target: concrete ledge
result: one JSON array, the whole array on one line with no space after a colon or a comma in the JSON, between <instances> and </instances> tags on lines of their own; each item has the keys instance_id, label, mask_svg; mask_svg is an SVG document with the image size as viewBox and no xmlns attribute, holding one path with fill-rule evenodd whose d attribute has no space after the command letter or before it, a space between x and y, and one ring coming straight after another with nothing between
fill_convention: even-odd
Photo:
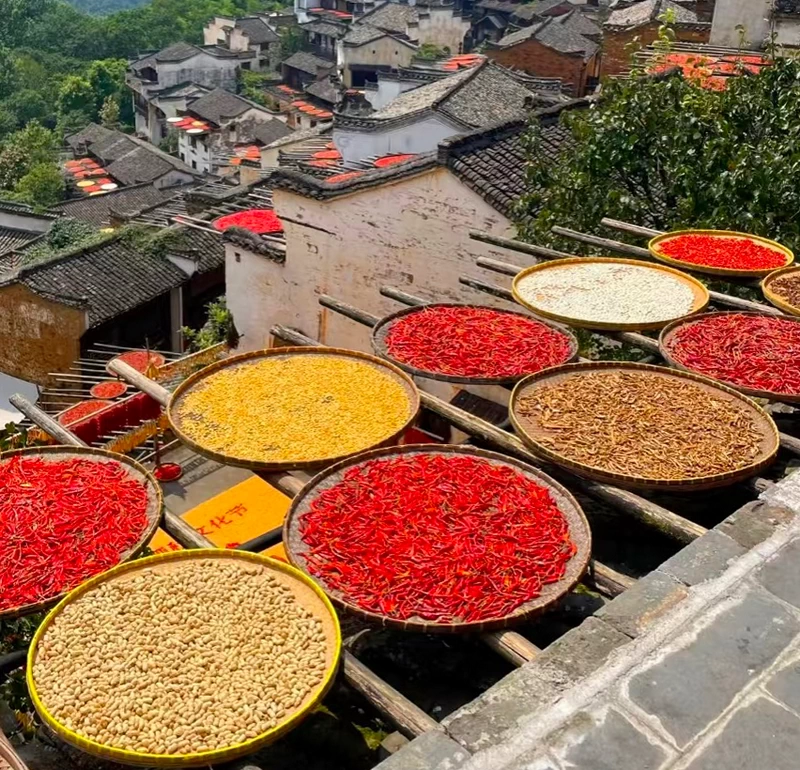
<instances>
[{"instance_id":1,"label":"concrete ledge","mask_svg":"<svg viewBox=\"0 0 800 770\"><path fill-rule=\"evenodd\" d=\"M439 730L433 730L420 736L403 746L391 756L376 766L375 770L457 770L470 756L466 750Z\"/></svg>"}]
</instances>

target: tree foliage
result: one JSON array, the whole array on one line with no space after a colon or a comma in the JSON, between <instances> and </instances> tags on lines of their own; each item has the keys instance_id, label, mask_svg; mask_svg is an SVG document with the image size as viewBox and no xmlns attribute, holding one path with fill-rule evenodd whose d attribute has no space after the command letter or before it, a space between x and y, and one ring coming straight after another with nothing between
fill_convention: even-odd
<instances>
[{"instance_id":1,"label":"tree foliage","mask_svg":"<svg viewBox=\"0 0 800 770\"><path fill-rule=\"evenodd\" d=\"M232 314L227 308L225 298L224 297L206 304L207 316L207 322L198 330L193 330L186 326L181 330L190 352L194 352L211 347L222 342L227 342L230 347L235 348L238 344L239 336L235 327Z\"/></svg>"},{"instance_id":2,"label":"tree foliage","mask_svg":"<svg viewBox=\"0 0 800 770\"><path fill-rule=\"evenodd\" d=\"M24 176L20 178L15 187L15 192L19 199L38 208L47 208L57 203L63 199L65 194L65 181L58 167L53 163L40 163L31 167Z\"/></svg>"},{"instance_id":3,"label":"tree foliage","mask_svg":"<svg viewBox=\"0 0 800 770\"><path fill-rule=\"evenodd\" d=\"M530 129L527 191L518 204L518 224L522 238L544 243L557 243L549 231L555 223L584 231L597 228L603 215L664 229L699 227L739 230L774 238L796 249L800 243L800 59L779 58L756 77L745 73L730 80L726 91L707 90L678 73L656 78L637 75L629 80L608 82L600 102L588 110L576 110L564 116L575 142L556 165L547 161L541 152L538 128Z\"/></svg>"}]
</instances>

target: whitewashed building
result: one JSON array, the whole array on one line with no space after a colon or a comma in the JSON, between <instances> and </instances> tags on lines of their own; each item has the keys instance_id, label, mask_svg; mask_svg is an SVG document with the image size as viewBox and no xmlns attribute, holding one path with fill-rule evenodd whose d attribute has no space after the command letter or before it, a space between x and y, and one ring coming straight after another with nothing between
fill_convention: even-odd
<instances>
[{"instance_id":1,"label":"whitewashed building","mask_svg":"<svg viewBox=\"0 0 800 770\"><path fill-rule=\"evenodd\" d=\"M715 0L710 42L714 45L738 48L741 42L741 34L744 34L745 42L744 48L762 48L774 30L776 44L793 48L800 46L800 0Z\"/></svg>"},{"instance_id":2,"label":"whitewashed building","mask_svg":"<svg viewBox=\"0 0 800 770\"><path fill-rule=\"evenodd\" d=\"M257 71L276 70L280 57L280 37L271 24L269 16L264 13L241 17L216 16L204 27L204 43L221 47L233 52L252 52L256 55L248 68Z\"/></svg>"}]
</instances>

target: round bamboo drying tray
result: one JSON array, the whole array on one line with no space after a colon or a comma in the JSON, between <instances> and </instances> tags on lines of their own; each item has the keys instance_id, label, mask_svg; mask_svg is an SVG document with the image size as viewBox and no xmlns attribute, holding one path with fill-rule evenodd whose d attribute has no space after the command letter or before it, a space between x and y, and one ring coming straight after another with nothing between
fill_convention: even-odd
<instances>
[{"instance_id":1,"label":"round bamboo drying tray","mask_svg":"<svg viewBox=\"0 0 800 770\"><path fill-rule=\"evenodd\" d=\"M680 271L667 266L649 263L641 260L604 257L575 257L543 262L523 270L514 277L512 285L512 292L515 300L535 314L573 327L613 331L628 331L657 330L676 319L670 318L653 322L642 322L638 323L620 322L616 323L596 321L561 315L549 311L523 298L519 292L519 283L532 274L555 270L574 265L606 264L630 265L640 268L654 270L671 275L690 288L694 296L692 308L683 317L703 310L709 303L709 293L705 286L696 279Z\"/></svg>"},{"instance_id":2,"label":"round bamboo drying tray","mask_svg":"<svg viewBox=\"0 0 800 770\"><path fill-rule=\"evenodd\" d=\"M27 766L16 754L11 745L0 730L0 770L28 770Z\"/></svg>"},{"instance_id":3,"label":"round bamboo drying tray","mask_svg":"<svg viewBox=\"0 0 800 770\"><path fill-rule=\"evenodd\" d=\"M16 456L38 456L53 462L87 458L100 462L113 462L125 466L130 476L147 485L148 505L146 513L148 523L138 540L132 547L120 555L119 561L124 562L137 556L151 540L158 528L162 513L163 501L161 488L150 472L130 457L105 450L83 447L47 446L8 451L0 453L0 464ZM0 611L0 619L12 618L32 614L51 607L64 597L65 591L44 601Z\"/></svg>"},{"instance_id":4,"label":"round bamboo drying tray","mask_svg":"<svg viewBox=\"0 0 800 770\"><path fill-rule=\"evenodd\" d=\"M284 522L283 542L290 562L308 574L312 580L316 581L336 605L354 615L382 626L423 633L465 633L505 628L522 622L546 610L574 588L585 572L591 555L591 530L580 505L566 488L543 472L512 457L472 447L452 445L433 445L424 444L379 449L364 453L327 468L310 480L293 500ZM362 609L341 592L328 587L323 579L309 573L304 555L306 548L300 534L300 523L319 494L341 482L345 473L355 466L380 458L393 458L406 455L433 454L462 454L487 460L493 464L508 466L548 489L568 523L571 538L578 549L568 563L566 572L560 581L543 586L541 595L526 603L509 615L477 622L459 623L444 623L421 619L398 620Z\"/></svg>"},{"instance_id":5,"label":"round bamboo drying tray","mask_svg":"<svg viewBox=\"0 0 800 770\"><path fill-rule=\"evenodd\" d=\"M767 300L773 305L786 313L793 315L800 315L800 307L793 305L776 293L771 288L771 284L777 279L790 274L800 273L800 265L796 265L776 270L768 274L763 280L761 284L762 293Z\"/></svg>"},{"instance_id":6,"label":"round bamboo drying tray","mask_svg":"<svg viewBox=\"0 0 800 770\"><path fill-rule=\"evenodd\" d=\"M648 244L649 251L658 260L685 270L714 275L749 278L766 276L777 268L746 270L742 270L709 266L686 261L665 255L660 248L661 244L672 238L683 235L703 235L731 237L754 241L781 254L784 259L784 267L790 265L794 260L794 255L791 250L777 242L766 238L736 231L718 230L688 229L665 233L651 239Z\"/></svg>"},{"instance_id":7,"label":"round bamboo drying tray","mask_svg":"<svg viewBox=\"0 0 800 770\"><path fill-rule=\"evenodd\" d=\"M34 705L43 722L65 741L91 755L136 766L159 767L197 767L233 760L247 755L273 742L298 725L321 701L333 683L341 652L341 632L335 610L326 596L310 578L290 565L261 555L242 551L219 549L199 549L156 555L121 565L88 581L70 593L49 613L36 632L29 649L26 668L26 682ZM128 578L144 569L168 569L177 562L198 559L231 559L257 563L292 590L297 601L322 621L327 640L328 654L326 671L320 684L291 715L269 730L247 741L221 749L180 755L147 754L100 744L69 729L51 714L41 700L33 676L37 648L48 628L64 609L85 594L110 581Z\"/></svg>"},{"instance_id":8,"label":"round bamboo drying tray","mask_svg":"<svg viewBox=\"0 0 800 770\"><path fill-rule=\"evenodd\" d=\"M420 399L416 386L410 377L392 364L370 355L346 349L322 347L285 347L247 353L225 359L210 365L186 379L173 393L168 406L168 412L171 425L178 438L200 454L223 463L265 472L313 469L333 463L351 456L357 452L316 458L312 460L294 461L290 460L267 462L223 454L199 444L187 435L182 425L180 411L182 400L208 376L222 370L242 366L259 359L283 359L302 356L327 356L361 361L391 377L405 389L409 405L408 420L397 430L388 434L377 446L392 445L398 440L413 422L419 409ZM363 446L359 451L370 450L373 446Z\"/></svg>"},{"instance_id":9,"label":"round bamboo drying tray","mask_svg":"<svg viewBox=\"0 0 800 770\"><path fill-rule=\"evenodd\" d=\"M676 333L685 327L715 317L732 315L762 317L774 319L776 317L756 312L740 311L726 311L722 312L709 313L697 318L679 319L663 329L659 338L659 347L661 355L672 367L685 372L692 372L715 381L754 398L769 399L795 403L800 403L800 394L789 394L752 388L727 381L715 378L708 374L698 372L683 364L673 356L671 348L672 342ZM800 324L800 319L792 319L787 317L782 319Z\"/></svg>"},{"instance_id":10,"label":"round bamboo drying tray","mask_svg":"<svg viewBox=\"0 0 800 770\"><path fill-rule=\"evenodd\" d=\"M779 448L779 435L775 423L756 403L734 389L693 373L668 369L664 367L626 362L590 362L555 367L530 376L518 383L512 393L509 411L514 428L528 447L538 455L583 477L630 489L641 489L687 491L697 491L730 485L754 475L767 466L774 460ZM536 437L542 432L532 421L518 413L518 403L520 398L539 386L563 380L578 373L604 370L618 370L649 371L666 378L682 378L696 383L719 398L738 405L749 412L762 435L759 457L748 466L733 471L683 480L647 478L610 471L573 460L569 456L544 446Z\"/></svg>"},{"instance_id":11,"label":"round bamboo drying tray","mask_svg":"<svg viewBox=\"0 0 800 770\"><path fill-rule=\"evenodd\" d=\"M390 354L386 339L394 323L405 317L427 309L448 307L484 309L541 323L553 330L564 335L570 343L570 356L564 363L572 361L577 357L579 345L577 339L569 330L551 323L543 319L535 318L525 314L506 310L500 310L486 306L462 303L432 303L402 309L382 318L373 329L371 337L373 350L380 356L390 361L398 367L415 377L423 377L432 380L460 384L487 385L510 385L524 378L525 374L512 377L473 377L450 375L424 370L403 362Z\"/></svg>"}]
</instances>

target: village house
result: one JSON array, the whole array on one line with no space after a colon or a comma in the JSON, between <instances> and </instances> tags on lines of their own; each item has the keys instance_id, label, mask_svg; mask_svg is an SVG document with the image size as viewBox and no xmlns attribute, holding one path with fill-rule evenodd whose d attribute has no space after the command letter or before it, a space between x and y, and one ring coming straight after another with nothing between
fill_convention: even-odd
<instances>
[{"instance_id":1,"label":"village house","mask_svg":"<svg viewBox=\"0 0 800 770\"><path fill-rule=\"evenodd\" d=\"M13 252L17 249L40 237L50 229L53 221L57 218L57 214L36 212L33 208L26 204L14 201L0 200L0 275L12 266L13 260Z\"/></svg>"},{"instance_id":2,"label":"village house","mask_svg":"<svg viewBox=\"0 0 800 770\"><path fill-rule=\"evenodd\" d=\"M775 34L775 43L782 46L793 47L800 47L800 3L796 0L715 0L711 36L710 41L713 45L739 47L741 36L739 28L742 27L746 46L762 49L773 30Z\"/></svg>"},{"instance_id":3,"label":"village house","mask_svg":"<svg viewBox=\"0 0 800 770\"><path fill-rule=\"evenodd\" d=\"M280 36L270 23L270 18L265 13L241 17L216 16L204 28L204 45L215 45L233 52L253 52L255 55L249 67L243 65L243 68L258 71L276 70L280 59Z\"/></svg>"},{"instance_id":4,"label":"village house","mask_svg":"<svg viewBox=\"0 0 800 770\"><path fill-rule=\"evenodd\" d=\"M576 9L569 13L551 17L508 34L495 44L489 43L486 52L490 59L504 66L515 68L536 76L560 78L575 96L582 96L593 90L599 80L602 58L601 49L602 29Z\"/></svg>"},{"instance_id":5,"label":"village house","mask_svg":"<svg viewBox=\"0 0 800 770\"><path fill-rule=\"evenodd\" d=\"M369 332L321 308L316 298L325 292L380 316L398 308L378 294L381 285L390 284L427 297L434 286L439 300L486 302L486 296L463 292L457 276L475 271L475 259L480 256L500 257L499 250L468 238L470 229L479 229L501 236L513 236L514 203L525 188L525 151L523 139L528 123L524 114L498 125L442 141L434 150L382 169L350 173L324 179L290 169L277 169L263 185L272 187L273 204L285 227L285 252L279 254L226 233L226 296L246 350L269 346L269 329L275 322L290 325L328 344L369 351ZM555 159L571 135L559 122L562 110L584 107L588 102L580 100L539 112L543 138L540 152Z\"/></svg>"},{"instance_id":6,"label":"village house","mask_svg":"<svg viewBox=\"0 0 800 770\"><path fill-rule=\"evenodd\" d=\"M235 92L239 69L250 69L258 56L255 50L232 51L217 45L200 46L178 42L158 52L144 56L130 63L126 75L126 84L132 93L137 134L156 143L166 136L166 119L173 117L193 99L200 95L199 87L211 88L220 87Z\"/></svg>"},{"instance_id":7,"label":"village house","mask_svg":"<svg viewBox=\"0 0 800 770\"><path fill-rule=\"evenodd\" d=\"M335 61L337 56L337 44L346 34L349 27L344 23L322 19L315 19L300 26L304 37L305 49L322 58Z\"/></svg>"},{"instance_id":8,"label":"village house","mask_svg":"<svg viewBox=\"0 0 800 770\"><path fill-rule=\"evenodd\" d=\"M200 176L199 172L180 160L137 137L91 123L80 131L66 138L66 143L71 148L75 158L89 158L99 164L104 175L114 180L118 186L128 186L146 183L160 189L164 189L194 182Z\"/></svg>"},{"instance_id":9,"label":"village house","mask_svg":"<svg viewBox=\"0 0 800 770\"><path fill-rule=\"evenodd\" d=\"M335 61L317 55L307 51L297 51L281 63L281 68L283 83L292 89L303 90L305 86L315 81L327 78L334 70L336 65Z\"/></svg>"},{"instance_id":10,"label":"village house","mask_svg":"<svg viewBox=\"0 0 800 770\"><path fill-rule=\"evenodd\" d=\"M525 3L508 0L478 0L473 7L473 21L470 33L472 45L476 46L486 41L497 42L508 33L547 18L560 16L574 10L575 6L571 0L537 0Z\"/></svg>"},{"instance_id":11,"label":"village house","mask_svg":"<svg viewBox=\"0 0 800 770\"><path fill-rule=\"evenodd\" d=\"M181 160L199 172L214 173L219 158L225 161L234 155L236 145L254 144L265 145L291 132L280 114L271 111L261 105L222 89L218 88L198 99L189 106L181 120L173 124L178 132L178 154Z\"/></svg>"},{"instance_id":12,"label":"village house","mask_svg":"<svg viewBox=\"0 0 800 770\"><path fill-rule=\"evenodd\" d=\"M181 330L193 305L208 302L209 292L219 294L224 288L223 252L219 237L186 228L184 242L174 244L166 257L138 247L116 233L101 242L21 266L13 273L0 276L0 331L5 341L0 350L0 372L39 385L51 383L50 373L67 370L77 358L98 342L134 347L145 346L179 350Z\"/></svg>"},{"instance_id":13,"label":"village house","mask_svg":"<svg viewBox=\"0 0 800 770\"><path fill-rule=\"evenodd\" d=\"M374 112L348 112L346 103L334 120L333 142L346 161L355 161L370 156L378 157L401 153L419 154L433 151L441 141L454 135L518 117L535 107L553 103L560 97L541 93L524 77L485 60L479 64L404 92Z\"/></svg>"},{"instance_id":14,"label":"village house","mask_svg":"<svg viewBox=\"0 0 800 770\"><path fill-rule=\"evenodd\" d=\"M672 0L642 0L634 4L614 10L610 13L603 26L603 54L601 70L601 77L623 74L629 70L631 45L645 46L654 43L664 22L659 19L666 12L670 12L673 18L672 26L678 42L701 43L708 42L712 24L700 21L696 12Z\"/></svg>"},{"instance_id":15,"label":"village house","mask_svg":"<svg viewBox=\"0 0 800 770\"><path fill-rule=\"evenodd\" d=\"M338 44L338 63L345 85L349 87L362 87L366 81L376 81L378 72L409 65L421 45L433 46L448 53L457 54L463 50L465 38L471 28L471 21L452 4L410 5L391 2L385 2L359 17Z\"/></svg>"}]
</instances>

